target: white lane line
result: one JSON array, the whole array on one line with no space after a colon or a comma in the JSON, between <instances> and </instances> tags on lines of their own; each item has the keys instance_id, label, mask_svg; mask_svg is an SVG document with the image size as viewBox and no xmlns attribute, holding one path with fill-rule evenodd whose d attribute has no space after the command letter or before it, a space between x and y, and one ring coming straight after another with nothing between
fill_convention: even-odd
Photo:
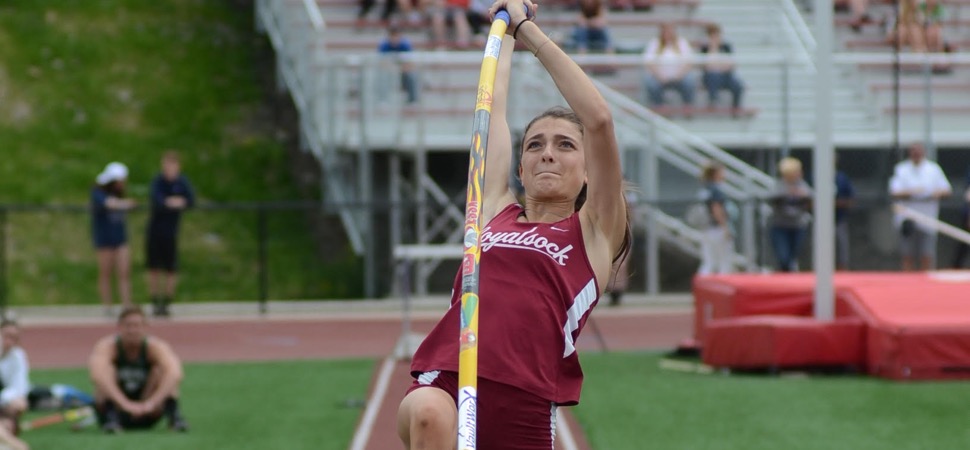
<instances>
[{"instance_id":1,"label":"white lane line","mask_svg":"<svg viewBox=\"0 0 970 450\"><path fill-rule=\"evenodd\" d=\"M393 357L389 357L384 360L373 394L368 401L364 415L356 431L350 447L351 450L364 450L369 441L376 418L383 403L393 371L396 362Z\"/></svg>"},{"instance_id":2,"label":"white lane line","mask_svg":"<svg viewBox=\"0 0 970 450\"><path fill-rule=\"evenodd\" d=\"M564 414L560 408L557 408L557 420L559 436L562 444L562 450L578 450L578 446L574 438L567 421L564 416Z\"/></svg>"}]
</instances>

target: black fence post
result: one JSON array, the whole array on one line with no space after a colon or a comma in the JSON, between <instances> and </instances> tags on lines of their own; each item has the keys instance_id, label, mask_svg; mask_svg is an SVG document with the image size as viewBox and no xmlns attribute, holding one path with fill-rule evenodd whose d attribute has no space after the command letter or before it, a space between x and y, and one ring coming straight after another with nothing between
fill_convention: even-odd
<instances>
[{"instance_id":1,"label":"black fence post","mask_svg":"<svg viewBox=\"0 0 970 450\"><path fill-rule=\"evenodd\" d=\"M266 210L263 204L259 204L257 208L258 270L259 298L259 312L263 314L267 313L267 305L269 282L268 275L267 252L268 254L267 243L268 236Z\"/></svg>"}]
</instances>

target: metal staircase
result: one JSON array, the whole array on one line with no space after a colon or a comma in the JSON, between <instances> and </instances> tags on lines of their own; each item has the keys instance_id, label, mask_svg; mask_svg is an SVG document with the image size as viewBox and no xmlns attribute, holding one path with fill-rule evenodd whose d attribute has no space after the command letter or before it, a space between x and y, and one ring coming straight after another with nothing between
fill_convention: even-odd
<instances>
[{"instance_id":1,"label":"metal staircase","mask_svg":"<svg viewBox=\"0 0 970 450\"><path fill-rule=\"evenodd\" d=\"M455 206L455 199L427 174L427 158L430 151L467 152L473 108L451 107L451 103L473 104L475 83L481 58L480 52L415 52L411 57L425 86L449 86L446 93L424 96L417 106L406 106L398 94L379 88L398 76L398 68L373 52L338 52L327 48L327 14L312 0L257 0L257 27L268 35L276 51L281 87L291 94L299 112L303 148L314 153L324 172L324 200L336 206L355 251L373 260L372 214L352 204L366 205L376 199L375 178L386 179L392 204L401 200L413 201L414 211L392 211L392 230L402 228L393 223L413 216L417 243L428 246L451 245L459 241L463 212ZM643 190L637 222L643 224L648 244L648 271L657 271L660 240L667 241L693 255L700 255L700 234L680 221L685 202L694 199L702 166L714 159L727 167L725 193L743 206L740 228L741 252L734 258L741 269L756 269L758 212L752 199L763 197L774 181L768 175L734 157L693 132L660 117L630 98L598 82L600 88L613 110L618 138L624 155L626 176ZM531 55L518 54L515 60L515 74L509 106L509 124L523 124L546 107L564 103L551 81ZM435 256L418 260L416 288L418 295L431 272L443 259L438 251ZM377 152L390 153L390 172L386 178L374 173L374 159ZM414 169L409 181L400 173L401 159L409 159ZM404 244L400 230L391 232L391 247ZM657 291L657 276L648 276L650 291Z\"/></svg>"}]
</instances>

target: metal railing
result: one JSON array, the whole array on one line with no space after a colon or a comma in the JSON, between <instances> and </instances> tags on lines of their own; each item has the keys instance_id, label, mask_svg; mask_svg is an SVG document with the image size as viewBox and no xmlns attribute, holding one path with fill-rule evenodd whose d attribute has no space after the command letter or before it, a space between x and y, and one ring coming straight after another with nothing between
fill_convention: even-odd
<instances>
[{"instance_id":1,"label":"metal railing","mask_svg":"<svg viewBox=\"0 0 970 450\"><path fill-rule=\"evenodd\" d=\"M325 198L333 202L342 203L354 200L353 191L347 188L347 183L341 182L340 161L336 151L337 143L333 137L338 126L335 105L326 101L340 91L337 77L333 75L322 77L319 72L325 55L324 38L325 23L316 3L311 0L302 1L299 8L294 8L290 2L279 0L257 0L256 5L257 28L267 34L277 55L276 61L279 90L289 92L299 113L301 146L314 154L325 175L323 190ZM351 243L358 254L365 253L361 230L368 228L359 223L361 218L346 210L339 213Z\"/></svg>"},{"instance_id":2,"label":"metal railing","mask_svg":"<svg viewBox=\"0 0 970 450\"><path fill-rule=\"evenodd\" d=\"M204 204L184 213L179 237L180 275L178 302L217 301L250 301L263 312L269 300L372 298L364 292L371 290L379 296L396 294L395 262L406 256L416 264L426 260L447 261L460 254L460 244L392 245L394 232L402 234L400 241L414 242L414 230L399 230L399 225L412 220L418 205L410 202L359 203L338 205L310 201ZM0 309L30 305L97 304L97 263L90 237L90 211L86 205L0 205ZM662 287L661 292L687 291L700 259L701 231L685 226L679 219L693 199L686 197L652 202L641 198L633 204L636 237L630 258L631 292L651 292L651 287ZM859 197L849 215L852 270L898 270L897 232L892 224L893 206L885 197ZM369 281L362 260L332 236L339 209L363 210L388 226L366 236L366 245L385 250L377 255L381 276ZM753 255L736 255L734 262L737 270L770 271L775 264L770 245L769 210L761 199L751 198L738 204L740 210L753 210L752 233L756 248ZM952 225L960 221L961 200L955 196L942 201L939 219L901 212L940 231L937 265L948 266L956 253L954 242L970 243L970 234ZM135 301L146 302L144 238L148 212L142 208L130 212L127 220L132 274ZM426 284L423 294L449 292L458 263L457 259L423 274L412 271L410 280ZM799 259L802 271L813 268L813 237L808 234ZM650 248L650 234L657 235L659 248ZM653 250L663 257L650 257ZM743 236L738 236L737 244L743 244ZM365 283L376 283L368 289Z\"/></svg>"}]
</instances>

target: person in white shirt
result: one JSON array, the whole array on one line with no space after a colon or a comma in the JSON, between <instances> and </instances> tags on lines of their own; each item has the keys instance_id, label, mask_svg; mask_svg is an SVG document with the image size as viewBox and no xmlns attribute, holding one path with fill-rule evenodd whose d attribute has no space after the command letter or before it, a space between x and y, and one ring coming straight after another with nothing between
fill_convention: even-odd
<instances>
[{"instance_id":1,"label":"person in white shirt","mask_svg":"<svg viewBox=\"0 0 970 450\"><path fill-rule=\"evenodd\" d=\"M918 142L910 145L907 159L897 164L889 184L890 194L897 203L916 212L937 219L939 212L939 200L952 194L952 188L942 169L936 162L926 159L924 146ZM902 259L901 265L904 271L913 270L915 258L920 261L919 270L929 270L933 268L936 248L936 230L916 223L897 214L894 218L894 224L901 233L900 248Z\"/></svg>"},{"instance_id":2,"label":"person in white shirt","mask_svg":"<svg viewBox=\"0 0 970 450\"><path fill-rule=\"evenodd\" d=\"M29 376L29 365L26 353L19 345L20 339L20 326L13 320L2 320L0 324L0 337L2 337L2 346L0 346L0 395L0 441L15 449L28 449L27 444L17 438L19 418L26 410L28 405L27 396L30 387Z\"/></svg>"},{"instance_id":3,"label":"person in white shirt","mask_svg":"<svg viewBox=\"0 0 970 450\"><path fill-rule=\"evenodd\" d=\"M693 105L697 84L697 77L693 70L694 66L692 60L694 52L689 42L682 37L678 37L674 25L669 23L663 23L660 28L660 36L650 41L644 54L644 60L646 64L646 72L644 78L644 85L649 102L652 106L659 106L664 104L663 92L668 89L673 89L679 92L685 106L689 107Z\"/></svg>"}]
</instances>

